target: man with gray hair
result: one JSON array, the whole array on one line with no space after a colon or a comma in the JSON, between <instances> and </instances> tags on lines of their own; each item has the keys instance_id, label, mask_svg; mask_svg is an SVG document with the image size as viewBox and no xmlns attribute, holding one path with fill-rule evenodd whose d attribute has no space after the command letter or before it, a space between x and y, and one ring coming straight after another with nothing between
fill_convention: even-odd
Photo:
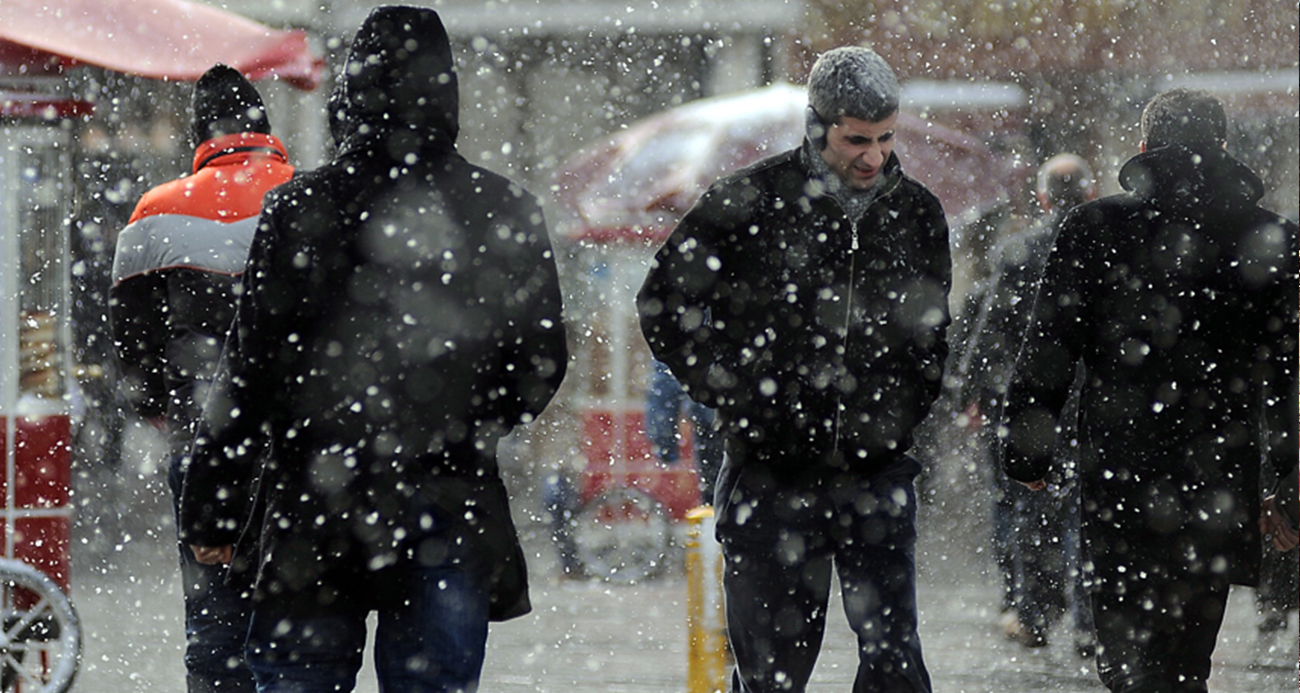
<instances>
[{"instance_id":1,"label":"man with gray hair","mask_svg":"<svg viewBox=\"0 0 1300 693\"><path fill-rule=\"evenodd\" d=\"M935 195L904 173L893 147L899 100L899 84L887 62L867 48L837 48L821 56L810 73L807 135L803 145L722 178L688 212L658 253L638 297L642 328L655 356L669 367L694 400L717 409L726 443L726 459L716 487L717 532L726 560L724 579L729 636L736 662L734 692L804 691L823 637L833 569L842 585L845 612L860 647L854 691L929 692L931 688L918 637L915 589L915 478L922 466L908 454L916 427L938 395L945 356L951 267L945 215Z\"/></svg>"},{"instance_id":2,"label":"man with gray hair","mask_svg":"<svg viewBox=\"0 0 1300 693\"><path fill-rule=\"evenodd\" d=\"M1015 358L1030 318L1032 301L1062 218L1071 209L1096 197L1095 178L1086 160L1074 153L1061 153L1047 159L1037 170L1035 194L1043 214L1034 223L1003 238L988 255L990 274L969 293L964 312L969 325L960 357L952 369L953 380L961 384L961 400L977 427L977 447L992 459L997 447L996 424L1015 365ZM995 556L1003 582L1000 624L1006 637L1030 648L1047 646L1049 629L1068 611L1072 614L1076 652L1087 657L1093 652L1092 630L1078 549L1078 496L1070 435L1055 453L1063 460L1046 493L1035 493L1010 480L999 468L993 471L993 535ZM1066 426L1073 432L1073 417L1066 416Z\"/></svg>"}]
</instances>

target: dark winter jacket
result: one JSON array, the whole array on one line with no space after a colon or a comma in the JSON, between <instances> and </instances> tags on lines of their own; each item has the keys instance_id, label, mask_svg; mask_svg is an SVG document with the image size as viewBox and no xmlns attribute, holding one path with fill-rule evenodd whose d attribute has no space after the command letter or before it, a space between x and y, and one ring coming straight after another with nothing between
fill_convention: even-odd
<instances>
[{"instance_id":1,"label":"dark winter jacket","mask_svg":"<svg viewBox=\"0 0 1300 693\"><path fill-rule=\"evenodd\" d=\"M209 431L197 440L184 492L181 527L189 544L230 545L245 527L260 528L259 595L311 599L326 586L363 601L403 598L385 586L414 561L456 560L470 565L493 590L492 618L507 618L528 612L526 571L495 459L498 439L544 410L565 374L567 356L557 275L540 204L520 186L464 160L455 150L459 98L448 39L435 12L391 6L374 11L359 32L331 102L338 152L331 162L277 190L268 203L250 254L249 269L227 355L229 381L204 412ZM253 477L260 492L251 523L244 515ZM263 466L257 457L263 432L268 434L274 453Z\"/></svg>"},{"instance_id":2,"label":"dark winter jacket","mask_svg":"<svg viewBox=\"0 0 1300 693\"><path fill-rule=\"evenodd\" d=\"M284 146L271 134L244 132L209 139L196 147L192 175L156 187L143 196L117 242L110 299L111 324L130 399L141 417L167 417L172 454L184 454L192 439L199 411L234 313L233 289L243 271L265 192L291 178L294 168L288 164Z\"/></svg>"},{"instance_id":3,"label":"dark winter jacket","mask_svg":"<svg viewBox=\"0 0 1300 693\"><path fill-rule=\"evenodd\" d=\"M716 181L682 220L657 255L638 297L642 329L654 353L688 387L691 398L719 409L731 439L772 451L797 452L808 464L776 473L817 475L835 467L871 473L911 446L913 429L927 413L938 392L947 346L945 339L951 271L947 224L939 200L919 183L903 174L896 155L887 162L879 193L859 219L848 219L842 206L810 172L796 148Z\"/></svg>"},{"instance_id":4,"label":"dark winter jacket","mask_svg":"<svg viewBox=\"0 0 1300 693\"><path fill-rule=\"evenodd\" d=\"M1124 165L1119 180L1128 192L1078 207L1064 219L1036 301L1035 316L1008 400L1009 438L1003 463L1011 478L1026 481L1042 478L1050 466L1054 428L1079 361L1087 369L1080 400L1080 465L1086 537L1097 559L1113 567L1143 561L1248 583L1256 578L1259 556L1260 462L1263 445L1283 478L1296 469L1295 421L1297 306L1297 225L1257 206L1263 184L1249 169L1216 147L1197 152L1173 145L1141 154Z\"/></svg>"}]
</instances>

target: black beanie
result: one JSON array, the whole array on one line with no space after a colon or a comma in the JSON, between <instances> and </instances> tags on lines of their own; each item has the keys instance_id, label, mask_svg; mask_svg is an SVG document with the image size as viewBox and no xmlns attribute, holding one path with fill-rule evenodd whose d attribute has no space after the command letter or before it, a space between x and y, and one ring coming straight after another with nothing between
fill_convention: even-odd
<instances>
[{"instance_id":1,"label":"black beanie","mask_svg":"<svg viewBox=\"0 0 1300 693\"><path fill-rule=\"evenodd\" d=\"M200 77L195 85L192 101L193 119L191 125L191 139L194 146L219 136L242 132L254 132L270 134L271 130L262 99L252 83L236 70L223 64L217 64Z\"/></svg>"}]
</instances>

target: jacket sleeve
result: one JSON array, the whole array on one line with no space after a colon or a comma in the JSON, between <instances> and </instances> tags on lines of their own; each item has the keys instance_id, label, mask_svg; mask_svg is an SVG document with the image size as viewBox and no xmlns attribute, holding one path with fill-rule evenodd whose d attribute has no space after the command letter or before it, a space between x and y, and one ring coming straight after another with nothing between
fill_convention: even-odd
<instances>
[{"instance_id":1,"label":"jacket sleeve","mask_svg":"<svg viewBox=\"0 0 1300 693\"><path fill-rule=\"evenodd\" d=\"M949 354L948 329L952 322L949 305L952 282L952 267L948 223L941 207L935 198L934 204L927 207L920 224L929 252L925 253L924 281L919 291L923 307L911 348L923 378L926 398L924 404L927 411L940 394L943 382L943 370Z\"/></svg>"},{"instance_id":2,"label":"jacket sleeve","mask_svg":"<svg viewBox=\"0 0 1300 693\"><path fill-rule=\"evenodd\" d=\"M1300 529L1300 503L1297 498L1298 490L1298 482L1300 482L1300 467L1293 465L1290 474L1282 479L1275 493L1275 501L1277 509L1288 522L1293 530Z\"/></svg>"},{"instance_id":3,"label":"jacket sleeve","mask_svg":"<svg viewBox=\"0 0 1300 693\"><path fill-rule=\"evenodd\" d=\"M734 383L728 365L737 363L711 325L711 308L724 271L720 245L741 222L741 211L722 187L715 184L682 219L653 259L650 270L637 296L641 329L655 358L667 365L691 399L709 406L717 406Z\"/></svg>"},{"instance_id":4,"label":"jacket sleeve","mask_svg":"<svg viewBox=\"0 0 1300 693\"><path fill-rule=\"evenodd\" d=\"M511 262L507 272L510 297L506 299L502 360L492 372L500 373L503 381L497 390L501 395L492 408L507 427L529 422L543 411L557 392L567 370L568 351L557 265L540 205L529 195L528 202L513 223L519 233L511 234L512 241L526 245L522 253L507 253L509 257L523 260Z\"/></svg>"},{"instance_id":5,"label":"jacket sleeve","mask_svg":"<svg viewBox=\"0 0 1300 693\"><path fill-rule=\"evenodd\" d=\"M168 396L164 376L165 350L168 336L166 282L157 272L129 277L111 287L109 304L112 335L123 376L125 395L138 416L148 418L163 417L166 413Z\"/></svg>"},{"instance_id":6,"label":"jacket sleeve","mask_svg":"<svg viewBox=\"0 0 1300 693\"><path fill-rule=\"evenodd\" d=\"M244 529L251 508L253 480L270 446L271 413L275 407L269 394L281 389L268 386L269 354L263 345L281 338L278 334L267 334L273 325L285 322L268 320L266 277L275 249L276 235L267 215L263 214L253 240L234 319L191 447L180 506L179 534L184 544L219 546L234 544Z\"/></svg>"},{"instance_id":7,"label":"jacket sleeve","mask_svg":"<svg viewBox=\"0 0 1300 693\"><path fill-rule=\"evenodd\" d=\"M1274 256L1282 261L1275 284L1270 359L1266 369L1269 379L1264 393L1267 429L1269 433L1269 458L1280 481L1275 493L1279 508L1287 512L1293 527L1296 523L1297 495L1297 466L1300 462L1300 442L1296 438L1300 410L1296 401L1300 393L1300 381L1297 377L1298 337L1300 330L1300 304L1297 286L1300 280L1296 224L1289 223L1284 226L1287 242L1285 249Z\"/></svg>"},{"instance_id":8,"label":"jacket sleeve","mask_svg":"<svg viewBox=\"0 0 1300 693\"><path fill-rule=\"evenodd\" d=\"M1043 479L1051 468L1059 419L1073 388L1082 340L1073 336L1072 331L1083 328L1079 297L1087 278L1079 276L1071 259L1082 256L1087 251L1077 246L1086 240L1086 236L1076 231L1078 216L1072 214L1064 219L1032 306L1032 317L1025 334L1007 394L1000 433L1002 440L1001 460L1004 471L1011 479L1027 482Z\"/></svg>"},{"instance_id":9,"label":"jacket sleeve","mask_svg":"<svg viewBox=\"0 0 1300 693\"><path fill-rule=\"evenodd\" d=\"M242 532L252 504L252 479L257 470L254 465L259 453L268 447L266 431L234 404L241 394L231 373L231 361L238 358L238 349L231 339L223 353L190 451L180 506L179 534L183 543L211 547L234 544Z\"/></svg>"}]
</instances>

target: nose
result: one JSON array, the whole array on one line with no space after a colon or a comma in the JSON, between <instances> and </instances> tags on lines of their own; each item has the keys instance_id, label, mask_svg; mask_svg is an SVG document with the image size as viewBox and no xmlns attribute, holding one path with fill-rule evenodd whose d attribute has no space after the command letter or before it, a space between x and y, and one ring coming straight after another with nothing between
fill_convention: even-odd
<instances>
[{"instance_id":1,"label":"nose","mask_svg":"<svg viewBox=\"0 0 1300 693\"><path fill-rule=\"evenodd\" d=\"M883 164L884 158L883 151L879 144L875 143L867 146L859 157L863 164L870 168L874 169L878 168Z\"/></svg>"}]
</instances>

